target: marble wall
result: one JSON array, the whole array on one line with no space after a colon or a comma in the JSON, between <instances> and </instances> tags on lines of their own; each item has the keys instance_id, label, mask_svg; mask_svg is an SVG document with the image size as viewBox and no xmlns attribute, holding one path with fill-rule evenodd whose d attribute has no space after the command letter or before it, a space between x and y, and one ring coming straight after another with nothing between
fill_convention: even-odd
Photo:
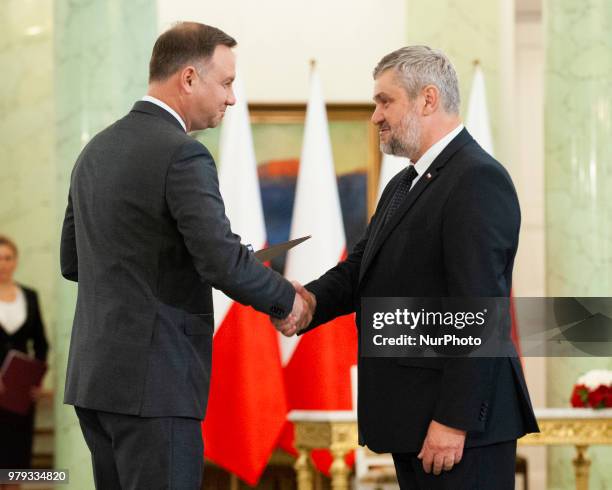
<instances>
[{"instance_id":1,"label":"marble wall","mask_svg":"<svg viewBox=\"0 0 612 490\"><path fill-rule=\"evenodd\" d=\"M383 55L403 45L405 41L405 13L408 0L313 0L305 1L269 0L261 1L245 0L203 1L197 0L158 0L160 30L179 20L191 20L217 26L236 38L238 45L236 49L246 93L250 102L306 102L308 95L310 60L315 58L327 102L371 102L373 85L372 70Z\"/></svg>"},{"instance_id":2,"label":"marble wall","mask_svg":"<svg viewBox=\"0 0 612 490\"><path fill-rule=\"evenodd\" d=\"M522 218L519 245L513 275L513 292L516 297L543 297L546 293L545 255L544 173L543 127L543 104L534 104L534 100L543 101L543 68L544 52L541 13L518 12L516 27L516 125L517 159L513 166L512 176L518 193ZM533 407L545 407L548 378L545 357L524 357L523 365ZM546 489L547 448L535 447L519 447L518 454L528 458L529 468L529 487L537 489Z\"/></svg>"},{"instance_id":3,"label":"marble wall","mask_svg":"<svg viewBox=\"0 0 612 490\"><path fill-rule=\"evenodd\" d=\"M56 114L55 118L56 136L55 156L56 160L55 187L57 196L55 223L60 224L65 209L70 173L75 160L82 148L93 135L129 111L134 102L143 96L147 87L148 62L157 31L157 17L156 2L151 0L55 0L54 29L55 33L54 52ZM55 414L56 437L55 454L57 468L70 468L71 489L93 488L89 453L86 448L73 409L61 403L76 289L74 285L58 277L56 284L58 310L55 339L55 359L57 371Z\"/></svg>"},{"instance_id":4,"label":"marble wall","mask_svg":"<svg viewBox=\"0 0 612 490\"><path fill-rule=\"evenodd\" d=\"M545 87L545 155L546 251L547 293L551 296L612 296L612 201L609 196L612 188L612 81L612 39L610 33L612 22L612 3L606 0L546 0L544 13L546 48ZM548 360L549 381L548 406L567 406L573 383L582 373L595 368L612 369L612 358L557 358ZM549 467L549 488L572 488L573 474L568 461L574 456L571 448L550 450ZM592 448L589 452L593 460L591 488L612 488L609 463L612 459L612 448Z\"/></svg>"},{"instance_id":5,"label":"marble wall","mask_svg":"<svg viewBox=\"0 0 612 490\"><path fill-rule=\"evenodd\" d=\"M462 113L465 117L474 68L474 61L478 60L483 70L487 89L487 96L496 156L503 164L511 170L515 159L514 101L514 0L493 0L484 2L480 0L436 0L431 2L407 1L407 30L406 39L408 44L425 44L442 50L448 55L455 66L459 78L462 101Z\"/></svg>"},{"instance_id":6,"label":"marble wall","mask_svg":"<svg viewBox=\"0 0 612 490\"><path fill-rule=\"evenodd\" d=\"M0 232L13 238L20 249L20 261L16 276L17 280L39 292L48 337L52 338L56 312L54 297L55 278L57 269L53 238L56 225L54 211L54 166L53 149L55 130L53 115L54 106L53 87L53 39L52 0L6 0L2 4L0 19L0 65L4 68L0 83L0 197ZM45 387L52 387L53 371L46 376Z\"/></svg>"}]
</instances>

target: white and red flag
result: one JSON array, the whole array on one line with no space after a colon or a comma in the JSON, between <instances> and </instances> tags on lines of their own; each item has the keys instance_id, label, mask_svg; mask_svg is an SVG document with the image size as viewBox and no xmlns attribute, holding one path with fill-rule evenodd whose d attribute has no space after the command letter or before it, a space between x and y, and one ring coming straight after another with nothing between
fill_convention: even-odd
<instances>
[{"instance_id":1,"label":"white and red flag","mask_svg":"<svg viewBox=\"0 0 612 490\"><path fill-rule=\"evenodd\" d=\"M494 157L494 148L488 108L484 76L480 64L476 63L474 73L468 106L465 126L473 137L485 151Z\"/></svg>"},{"instance_id":2,"label":"white and red flag","mask_svg":"<svg viewBox=\"0 0 612 490\"><path fill-rule=\"evenodd\" d=\"M207 415L203 425L205 456L251 485L257 483L276 445L286 419L287 407L277 333L267 315L235 302L218 290L214 290L215 330L213 345L212 371ZM234 87L237 99L236 105L228 109L221 129L219 182L228 215L234 232L242 236L242 243L250 243L255 250L264 247L267 242L256 163L247 105L240 80L236 80Z\"/></svg>"},{"instance_id":3,"label":"white and red flag","mask_svg":"<svg viewBox=\"0 0 612 490\"><path fill-rule=\"evenodd\" d=\"M312 239L289 251L286 264L285 276L304 284L318 277L346 257L346 243L325 105L318 75L314 67L311 74L310 89L291 228L290 239L312 234ZM300 337L287 338L280 336L282 358L284 369L287 398L290 409L316 410L352 410L350 367L357 361L357 335L353 315L347 315L336 319ZM280 443L285 450L293 452L293 425L288 422ZM313 457L318 468L325 472L329 471L331 460L329 453L316 452Z\"/></svg>"}]
</instances>

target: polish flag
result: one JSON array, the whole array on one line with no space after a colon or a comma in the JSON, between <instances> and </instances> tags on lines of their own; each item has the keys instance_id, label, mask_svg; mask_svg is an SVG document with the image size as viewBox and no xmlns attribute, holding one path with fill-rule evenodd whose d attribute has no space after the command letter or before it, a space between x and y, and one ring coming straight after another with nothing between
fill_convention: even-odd
<instances>
[{"instance_id":1,"label":"polish flag","mask_svg":"<svg viewBox=\"0 0 612 490\"><path fill-rule=\"evenodd\" d=\"M325 105L318 73L313 66L310 84L310 92L306 115L304 135L290 235L291 239L312 234L312 239L288 252L285 276L304 284L318 277L346 257L346 242L334 166ZM352 404L350 368L357 363L357 336L354 315L346 315L319 327L301 337L287 338L279 335L284 368L287 399L290 409L315 410L352 410ZM293 439L293 425L288 422L280 442L281 447L294 454ZM332 458L326 451L313 454L314 462L320 470L328 473Z\"/></svg>"},{"instance_id":2,"label":"polish flag","mask_svg":"<svg viewBox=\"0 0 612 490\"><path fill-rule=\"evenodd\" d=\"M472 136L486 152L493 156L494 154L494 148L487 102L485 80L480 64L476 61L475 65L474 74L468 106L466 121L465 125Z\"/></svg>"},{"instance_id":3,"label":"polish flag","mask_svg":"<svg viewBox=\"0 0 612 490\"><path fill-rule=\"evenodd\" d=\"M287 416L287 406L277 333L267 315L233 301L220 291L214 290L215 327L210 392L206 420L202 423L206 457L251 485L256 485L276 445ZM264 247L267 241L247 104L240 80L236 80L234 87L237 99L235 106L228 109L221 129L220 142L220 188L233 231L241 235L243 243L250 243L255 250Z\"/></svg>"}]
</instances>

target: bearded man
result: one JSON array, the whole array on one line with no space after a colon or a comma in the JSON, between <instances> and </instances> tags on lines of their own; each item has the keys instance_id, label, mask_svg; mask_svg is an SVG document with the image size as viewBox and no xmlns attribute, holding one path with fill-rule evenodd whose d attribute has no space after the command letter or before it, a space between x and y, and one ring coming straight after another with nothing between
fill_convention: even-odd
<instances>
[{"instance_id":1,"label":"bearded man","mask_svg":"<svg viewBox=\"0 0 612 490\"><path fill-rule=\"evenodd\" d=\"M445 298L452 297L476 298L509 297L520 226L520 209L512 181L504 167L482 149L463 126L459 114L460 99L456 72L445 54L425 46L407 46L389 54L374 69L376 107L371 120L379 127L382 152L410 158L411 164L395 176L386 187L364 236L346 259L298 292L306 299L315 316L303 333L341 315L356 312L358 329L361 324L361 298L373 297ZM538 430L520 363L516 355L496 358L423 358L359 357L358 419L360 442L374 451L392 453L401 489L513 489L517 437Z\"/></svg>"}]
</instances>

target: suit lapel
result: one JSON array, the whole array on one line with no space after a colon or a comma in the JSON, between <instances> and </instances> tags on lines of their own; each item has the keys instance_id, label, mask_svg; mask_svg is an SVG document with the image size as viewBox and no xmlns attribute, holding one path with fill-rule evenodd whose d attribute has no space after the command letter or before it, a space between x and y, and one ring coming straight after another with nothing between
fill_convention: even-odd
<instances>
[{"instance_id":1,"label":"suit lapel","mask_svg":"<svg viewBox=\"0 0 612 490\"><path fill-rule=\"evenodd\" d=\"M362 260L362 265L361 270L364 270L363 264L365 264L376 241L376 237L379 235L384 222L385 216L393 196L396 191L398 186L401 182L401 178L398 178L395 184L386 197L384 202L380 202L380 213L378 213L379 218L374 222L372 224L372 228L369 239L366 246ZM402 173L406 171L406 169L399 172ZM361 280L361 273L360 278Z\"/></svg>"},{"instance_id":2,"label":"suit lapel","mask_svg":"<svg viewBox=\"0 0 612 490\"><path fill-rule=\"evenodd\" d=\"M414 204L424 190L435 177L431 172L431 177L427 179L428 169L411 190L404 201L394 214L388 223L383 225L387 208L380 219L377 227L375 233L369 241L372 244L366 249L360 270L360 280L361 280L371 262L388 236L394 228L398 225L402 218Z\"/></svg>"},{"instance_id":3,"label":"suit lapel","mask_svg":"<svg viewBox=\"0 0 612 490\"><path fill-rule=\"evenodd\" d=\"M385 215L391 198L389 198L385 208L385 212L380 217L366 248L360 269L359 282L363 279L366 271L382 245L393 230L400 222L408 211L412 208L425 189L436 179L449 159L463 146L473 140L466 129L464 128L444 149L432 163L408 194L405 200L392 217L389 222L383 225Z\"/></svg>"}]
</instances>

